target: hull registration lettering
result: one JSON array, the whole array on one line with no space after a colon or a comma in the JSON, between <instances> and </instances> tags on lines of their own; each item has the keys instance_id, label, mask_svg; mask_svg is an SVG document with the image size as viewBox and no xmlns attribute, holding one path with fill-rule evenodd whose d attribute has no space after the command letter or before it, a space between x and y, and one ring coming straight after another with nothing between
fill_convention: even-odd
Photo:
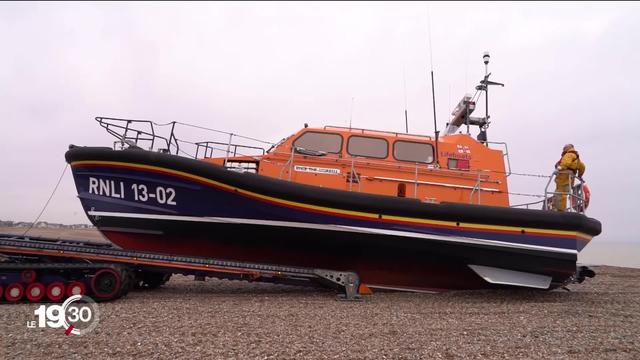
<instances>
[{"instance_id":1,"label":"hull registration lettering","mask_svg":"<svg viewBox=\"0 0 640 360\"><path fill-rule=\"evenodd\" d=\"M134 183L127 187L122 181L89 177L89 194L93 194L122 199L132 198L135 201L143 202L154 201L160 204L173 205L177 205L176 200L176 191L173 187L151 186L144 184Z\"/></svg>"}]
</instances>

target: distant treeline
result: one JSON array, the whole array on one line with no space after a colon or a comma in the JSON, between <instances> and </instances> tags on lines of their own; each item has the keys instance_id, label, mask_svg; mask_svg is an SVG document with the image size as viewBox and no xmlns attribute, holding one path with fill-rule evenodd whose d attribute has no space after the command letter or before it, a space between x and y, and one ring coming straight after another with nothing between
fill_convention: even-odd
<instances>
[{"instance_id":1,"label":"distant treeline","mask_svg":"<svg viewBox=\"0 0 640 360\"><path fill-rule=\"evenodd\" d=\"M51 223L44 221L40 221L34 224L32 228L45 228L68 229L89 229L94 228L93 225L87 224L69 224L71 225L56 223ZM6 221L0 220L0 227L31 227L33 223L31 222L22 222Z\"/></svg>"}]
</instances>

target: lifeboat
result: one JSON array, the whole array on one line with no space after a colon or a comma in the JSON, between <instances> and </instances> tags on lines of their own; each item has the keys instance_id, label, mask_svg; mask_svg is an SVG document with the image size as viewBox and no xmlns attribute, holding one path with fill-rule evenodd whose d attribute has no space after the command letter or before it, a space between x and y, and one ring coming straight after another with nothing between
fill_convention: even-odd
<instances>
[{"instance_id":1,"label":"lifeboat","mask_svg":"<svg viewBox=\"0 0 640 360\"><path fill-rule=\"evenodd\" d=\"M487 141L488 114L483 118L469 117L475 106L474 97L465 96L457 106L443 136L428 136L335 126L305 127L266 149L232 142L234 138L249 139L228 132L228 141L204 141L191 143L178 140L174 129L183 123L158 124L145 120L96 118L99 124L118 139L113 148L71 146L65 156L72 170L79 198L89 219L105 237L123 249L355 272L367 287L431 292L452 289L473 289L517 286L550 290L594 274L577 263L577 255L601 229L600 222L583 214L587 204L575 204L563 212L547 210L550 192L546 191L539 210L519 208L510 205L508 183L510 172L506 145ZM170 136L161 138L154 126L170 126ZM477 139L470 135L469 126L481 128ZM490 82L487 75L478 88L485 91ZM183 147L188 143L196 153L187 153Z\"/></svg>"},{"instance_id":2,"label":"lifeboat","mask_svg":"<svg viewBox=\"0 0 640 360\"><path fill-rule=\"evenodd\" d=\"M335 127L303 128L262 155L196 159L131 146L123 150L100 147L71 147L65 156L72 169L80 200L89 219L113 243L126 249L201 256L251 262L356 271L368 287L424 291L514 286L548 289L564 285L576 276L577 255L602 228L599 222L580 213L510 208L503 151L492 149L465 134L443 136L438 144L439 152L436 160L434 139L422 136Z\"/></svg>"}]
</instances>

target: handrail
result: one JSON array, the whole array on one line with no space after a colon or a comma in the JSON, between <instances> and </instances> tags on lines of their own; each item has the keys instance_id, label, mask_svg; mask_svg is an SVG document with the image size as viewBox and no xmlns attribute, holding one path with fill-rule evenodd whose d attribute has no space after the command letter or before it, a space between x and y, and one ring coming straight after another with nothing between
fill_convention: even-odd
<instances>
[{"instance_id":1,"label":"handrail","mask_svg":"<svg viewBox=\"0 0 640 360\"><path fill-rule=\"evenodd\" d=\"M509 177L512 173L508 148L508 146L506 142L499 142L487 141L486 143L488 144L503 145L505 149L503 153L503 157L506 158L507 162L507 167L506 176Z\"/></svg>"},{"instance_id":2,"label":"handrail","mask_svg":"<svg viewBox=\"0 0 640 360\"><path fill-rule=\"evenodd\" d=\"M360 161L357 157L349 158L346 164L347 159L339 158L331 158L337 163L343 166L345 165L349 166L350 172L341 174L349 182L348 191L353 191L353 184L355 181L358 185L357 191L361 191L362 179L370 178L373 179L412 183L414 187L413 197L418 199L418 189L419 185L432 185L453 187L472 190L471 199L476 190L478 193L478 204L481 204L480 191L497 192L501 191L496 188L488 188L482 187L482 182L495 182L487 179L489 177L483 174L484 170L478 170L475 174L476 184L472 186L431 182L419 180L420 170L420 163L415 163L411 169L414 173L413 179L390 178L375 176L366 176L358 174L357 169L358 163L366 163L368 166L372 161ZM285 171L288 170L288 181L292 180L296 158L307 158L308 155L298 154L302 148L292 147L292 151L287 156L285 162L281 164L280 172L278 178L282 179ZM397 168L398 164L392 164ZM441 171L447 169L437 169ZM278 154L285 154L281 152ZM434 169L427 169L430 171Z\"/></svg>"},{"instance_id":3,"label":"handrail","mask_svg":"<svg viewBox=\"0 0 640 360\"><path fill-rule=\"evenodd\" d=\"M414 198L417 198L418 184L418 164L416 161L415 165L414 182Z\"/></svg>"},{"instance_id":4,"label":"handrail","mask_svg":"<svg viewBox=\"0 0 640 360\"><path fill-rule=\"evenodd\" d=\"M543 199L533 202L520 204L512 205L509 207L513 208L526 207L524 208L529 209L531 205L541 204L546 201L547 201L547 199ZM544 205L543 206L544 208Z\"/></svg>"},{"instance_id":5,"label":"handrail","mask_svg":"<svg viewBox=\"0 0 640 360\"><path fill-rule=\"evenodd\" d=\"M374 134L383 135L381 134L393 135L397 137L410 137L414 138L417 137L421 138L425 138L431 141L433 138L429 135L416 134L408 133L403 133L387 131L371 129L349 127L328 125L323 127L324 130L332 130L330 129L339 130L349 130L350 132L359 131L361 135L366 133L364 132L370 132Z\"/></svg>"},{"instance_id":6,"label":"handrail","mask_svg":"<svg viewBox=\"0 0 640 360\"><path fill-rule=\"evenodd\" d=\"M101 117L96 117L95 120L110 134L118 139L114 144L120 143L122 148L126 144L131 146L131 142L138 146L138 143L146 141L150 142L149 149L153 149L157 139L162 140L167 147L168 152L170 148L170 139L156 134L153 122L146 120L125 119ZM131 124L140 124L149 126L149 130L145 130L131 127ZM134 135L129 135L130 133L134 133Z\"/></svg>"},{"instance_id":7,"label":"handrail","mask_svg":"<svg viewBox=\"0 0 640 360\"><path fill-rule=\"evenodd\" d=\"M553 210L548 207L553 205L553 198L556 196L567 196L569 204L568 208L561 210L564 211L581 213L585 213L584 203L585 205L585 199L583 191L584 180L580 177L576 176L574 172L570 170L563 170L559 171L554 171L550 177L545 187L545 191L543 203L543 210ZM558 174L569 174L570 178L570 193L563 192L549 191L549 187L552 180L558 176ZM578 185L573 185L576 179L578 180ZM573 198L575 201L575 205L571 205ZM548 200L551 199L551 202Z\"/></svg>"},{"instance_id":8,"label":"handrail","mask_svg":"<svg viewBox=\"0 0 640 360\"><path fill-rule=\"evenodd\" d=\"M357 172L355 166L355 158L352 158L351 165L348 182L349 180L349 191L352 191L352 187L354 180L358 183L358 191L362 190L361 189L361 178L359 174Z\"/></svg>"},{"instance_id":9,"label":"handrail","mask_svg":"<svg viewBox=\"0 0 640 360\"><path fill-rule=\"evenodd\" d=\"M480 194L481 190L480 183L481 181L480 176L480 172L478 171L476 184L474 186L471 192L470 193L469 203L472 203L473 197L473 196L477 189L478 195L478 204L482 203L481 202Z\"/></svg>"},{"instance_id":10,"label":"handrail","mask_svg":"<svg viewBox=\"0 0 640 360\"><path fill-rule=\"evenodd\" d=\"M366 159L355 157L348 158L336 157L331 158L338 166L347 166L351 170L343 175L349 183L348 191L353 191L353 182L358 182L358 187L357 191L361 191L361 180L367 178L399 182L406 182L414 186L413 197L418 199L418 189L420 185L430 185L454 187L471 190L469 203L473 203L474 194L477 192L477 204L481 204L481 191L496 192L501 192L496 188L484 188L481 183L494 183L499 184L500 182L496 180L492 180L488 174L489 170L478 170L474 173L472 172L437 168L424 168L420 172L422 163L416 163L412 166L385 161ZM372 164L376 165L391 166L396 169L403 168L414 173L413 179L389 178L377 176L366 176L358 174L357 170L357 166L371 166ZM475 180L475 184L472 186L430 182L419 180L419 175L423 175L427 172L435 172L440 176L453 176L466 178L468 180ZM292 179L294 164L297 159L312 159L313 157L300 152L301 148L292 147L292 151L286 154L286 159L281 166L279 177L282 180L285 170L289 169L288 182ZM285 155L283 152L273 152L270 154L279 155ZM472 178L468 177L470 173L474 176ZM269 161L273 162L274 158Z\"/></svg>"},{"instance_id":11,"label":"handrail","mask_svg":"<svg viewBox=\"0 0 640 360\"><path fill-rule=\"evenodd\" d=\"M226 145L225 158L225 163L233 149L233 157L238 155L238 149L256 150L261 152L263 156L267 151L262 147L232 143L233 137L244 139L266 144L272 144L272 143L244 136L190 124L174 121L162 124L156 123L150 120L134 119L127 119L108 117L96 117L95 120L111 135L118 139L114 144L114 150L119 143L121 148L128 146L136 146L140 147L141 143L146 143L151 151L156 150L161 152L172 153L176 155L186 155L198 159L201 151L204 153L203 157L207 157L207 155L213 155L213 150L221 150L211 145ZM176 132L176 125L186 126L215 132L229 135L229 141L224 143L210 140L206 141L194 142L178 139ZM195 146L195 155L192 155L180 149L181 142ZM156 127L163 127L171 125L168 137L158 134ZM156 148L158 142L165 147Z\"/></svg>"},{"instance_id":12,"label":"handrail","mask_svg":"<svg viewBox=\"0 0 640 360\"><path fill-rule=\"evenodd\" d=\"M286 163L284 164L283 165L279 175L279 179L282 179L282 175L284 171L287 167L289 164L289 179L287 180L291 181L292 171L293 162L295 149L297 148L293 147L292 147L290 156Z\"/></svg>"},{"instance_id":13,"label":"handrail","mask_svg":"<svg viewBox=\"0 0 640 360\"><path fill-rule=\"evenodd\" d=\"M342 158L344 157L331 157L329 158L339 164L350 165L351 161L365 165L373 165L391 167L413 172L415 168L415 163L405 163L390 161L356 157ZM427 163L416 163L419 165L423 165L425 170L443 176L454 176L465 179L471 180L476 179L476 174L472 171L456 170L439 168ZM482 182L499 183L499 181L490 179L490 175L488 173L494 171L479 169L482 174ZM292 154L289 152L272 152L269 154L278 155L288 158ZM301 154L295 154L294 156L302 158L309 157L309 155ZM331 156L330 153L329 155L323 156L323 158Z\"/></svg>"},{"instance_id":14,"label":"handrail","mask_svg":"<svg viewBox=\"0 0 640 360\"><path fill-rule=\"evenodd\" d=\"M196 151L195 158L199 157L201 147L204 153L203 158L213 157L213 151L217 150L224 151L223 149L217 148L211 145L222 145L226 146L227 143L215 141L203 141L194 143L196 146ZM238 155L238 148L242 148L261 151L263 156L266 152L264 148L252 146L236 144L231 144L231 147L233 147L233 155L234 157Z\"/></svg>"}]
</instances>

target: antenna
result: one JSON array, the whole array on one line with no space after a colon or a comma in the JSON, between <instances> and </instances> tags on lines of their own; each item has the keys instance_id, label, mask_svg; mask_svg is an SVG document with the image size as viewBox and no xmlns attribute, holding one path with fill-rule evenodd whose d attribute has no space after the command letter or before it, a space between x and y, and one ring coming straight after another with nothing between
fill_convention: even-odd
<instances>
[{"instance_id":1,"label":"antenna","mask_svg":"<svg viewBox=\"0 0 640 360\"><path fill-rule=\"evenodd\" d=\"M486 125L480 126L480 133L478 136L478 140L486 143L487 139L487 129L489 121L489 94L488 79L490 75L488 71L488 66L490 58L490 55L488 51L485 51L483 55L483 61L485 65L484 89L485 93L485 117Z\"/></svg>"},{"instance_id":2,"label":"antenna","mask_svg":"<svg viewBox=\"0 0 640 360\"><path fill-rule=\"evenodd\" d=\"M407 97L406 82L406 78L405 69L403 66L403 77L404 91L405 109L404 107L405 123L405 132L408 133L408 120L407 101Z\"/></svg>"},{"instance_id":3,"label":"antenna","mask_svg":"<svg viewBox=\"0 0 640 360\"><path fill-rule=\"evenodd\" d=\"M432 91L433 111L434 129L435 137L435 152L436 166L440 167L439 166L439 158L438 145L439 133L437 125L436 108L436 104L434 86L434 79L433 62L432 51L431 32L431 28L430 17L428 9L427 10L428 33L429 43L430 62L431 72L430 70L431 78L431 87Z\"/></svg>"},{"instance_id":4,"label":"antenna","mask_svg":"<svg viewBox=\"0 0 640 360\"><path fill-rule=\"evenodd\" d=\"M451 98L452 86L450 82L449 85L448 91L449 89L448 98L448 105L447 109L451 109ZM450 116L446 115L448 116L445 116L445 119ZM448 126L448 122L447 124L444 126Z\"/></svg>"},{"instance_id":5,"label":"antenna","mask_svg":"<svg viewBox=\"0 0 640 360\"><path fill-rule=\"evenodd\" d=\"M479 125L480 131L477 137L478 141L488 146L487 139L487 129L490 123L489 106L489 85L496 85L504 87L504 84L496 82L488 81L491 74L488 70L488 66L490 58L489 52L484 52L483 57L483 61L485 65L485 74L484 79L480 81L480 85L476 86L476 90L480 92L485 91L485 117Z\"/></svg>"},{"instance_id":6,"label":"antenna","mask_svg":"<svg viewBox=\"0 0 640 360\"><path fill-rule=\"evenodd\" d=\"M354 104L354 97L352 97L351 102L350 118L349 121L349 129L353 128L352 127L352 120Z\"/></svg>"}]
</instances>

